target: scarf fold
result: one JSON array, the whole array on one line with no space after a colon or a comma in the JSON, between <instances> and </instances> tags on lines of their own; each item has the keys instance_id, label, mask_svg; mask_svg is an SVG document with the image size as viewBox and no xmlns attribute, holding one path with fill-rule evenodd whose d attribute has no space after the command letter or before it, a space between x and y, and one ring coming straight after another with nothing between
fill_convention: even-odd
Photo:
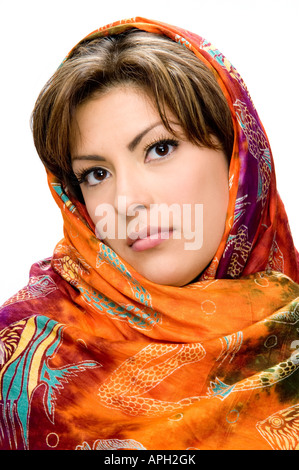
<instances>
[{"instance_id":1,"label":"scarf fold","mask_svg":"<svg viewBox=\"0 0 299 470\"><path fill-rule=\"evenodd\" d=\"M57 245L51 258L32 265L28 285L3 305L0 311L0 449L83 449L87 450L152 449L299 449L299 323L299 258L292 239L284 207L277 191L273 159L268 139L242 78L220 51L204 39L183 29L143 18L135 18L114 23L95 31L84 39L120 33L132 27L163 35L192 50L215 74L229 104L234 125L235 139L229 177L230 196L224 235L213 260L197 281L183 287L157 285L144 278L97 238L85 206L69 196L67 189L49 172L48 179L51 192L62 213L64 225L64 237Z\"/></svg>"}]
</instances>

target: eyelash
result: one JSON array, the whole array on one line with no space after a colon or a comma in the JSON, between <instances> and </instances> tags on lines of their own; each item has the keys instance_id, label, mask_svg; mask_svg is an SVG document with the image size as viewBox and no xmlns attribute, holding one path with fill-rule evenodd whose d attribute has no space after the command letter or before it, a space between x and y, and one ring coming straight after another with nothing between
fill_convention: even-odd
<instances>
[{"instance_id":1,"label":"eyelash","mask_svg":"<svg viewBox=\"0 0 299 470\"><path fill-rule=\"evenodd\" d=\"M179 141L174 139L166 138L159 138L144 147L144 151L147 159L148 154L156 147L166 145L174 147L176 149L179 145ZM91 167L78 171L75 175L77 184L80 185L84 183L87 183L87 179L88 175L95 171L103 170L109 172L101 167L95 166L97 167ZM158 160L156 161L167 159L173 150L165 156L160 156L160 158L155 159L152 161ZM95 186L101 183L101 181L97 182L99 183L89 186ZM102 182L106 179L105 178Z\"/></svg>"},{"instance_id":2,"label":"eyelash","mask_svg":"<svg viewBox=\"0 0 299 470\"><path fill-rule=\"evenodd\" d=\"M164 145L172 146L176 149L179 145L179 141L174 139L166 138L161 138L161 137L150 143L151 144L146 145L144 150L147 158L150 151L154 149L156 147ZM166 158L167 158L168 154L166 157L160 157L161 159Z\"/></svg>"},{"instance_id":3,"label":"eyelash","mask_svg":"<svg viewBox=\"0 0 299 470\"><path fill-rule=\"evenodd\" d=\"M97 166L95 167L91 167L84 169L84 168L75 173L76 181L78 185L80 185L87 182L87 179L88 175L95 171L101 170L105 171L109 171Z\"/></svg>"}]
</instances>

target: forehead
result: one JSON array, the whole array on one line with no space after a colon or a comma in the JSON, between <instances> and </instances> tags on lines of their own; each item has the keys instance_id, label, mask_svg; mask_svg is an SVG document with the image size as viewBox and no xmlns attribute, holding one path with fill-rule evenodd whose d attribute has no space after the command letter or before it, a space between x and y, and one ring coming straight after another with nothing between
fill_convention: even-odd
<instances>
[{"instance_id":1,"label":"forehead","mask_svg":"<svg viewBox=\"0 0 299 470\"><path fill-rule=\"evenodd\" d=\"M154 104L153 100L145 91L131 87L125 87L121 86L112 89L103 94L96 95L78 106L74 117L71 147L73 153L76 147L77 152L84 147L89 147L95 144L102 146L107 142L111 144L115 142L132 142L134 138L153 129L159 125L163 125L160 115ZM174 124L178 125L177 119L168 111L168 120Z\"/></svg>"}]
</instances>

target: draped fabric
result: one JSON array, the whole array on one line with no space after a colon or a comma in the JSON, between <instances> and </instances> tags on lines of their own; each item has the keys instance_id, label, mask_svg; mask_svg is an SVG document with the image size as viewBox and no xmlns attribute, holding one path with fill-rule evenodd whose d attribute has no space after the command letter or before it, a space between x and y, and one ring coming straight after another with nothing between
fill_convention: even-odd
<instances>
[{"instance_id":1,"label":"draped fabric","mask_svg":"<svg viewBox=\"0 0 299 470\"><path fill-rule=\"evenodd\" d=\"M235 138L229 177L230 196L224 236L212 261L196 281L181 288L155 284L144 278L107 246L98 239L84 205L71 197L61 182L48 172L50 190L61 211L64 225L64 237L57 245L51 258L40 261L32 266L28 284L0 308L0 449L83 449L87 450L136 449L299 449L299 284L299 263L284 207L277 191L273 159L267 136L242 78L220 51L203 38L179 28L143 18L133 18L100 28L83 40L119 33L133 27L169 37L184 47L189 48L214 72L228 102L234 124Z\"/></svg>"}]
</instances>

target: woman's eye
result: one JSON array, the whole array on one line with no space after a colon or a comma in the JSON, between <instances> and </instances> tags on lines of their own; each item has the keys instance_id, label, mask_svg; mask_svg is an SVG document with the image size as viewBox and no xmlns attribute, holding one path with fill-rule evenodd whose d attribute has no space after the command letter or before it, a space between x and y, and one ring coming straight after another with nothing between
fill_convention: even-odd
<instances>
[{"instance_id":1,"label":"woman's eye","mask_svg":"<svg viewBox=\"0 0 299 470\"><path fill-rule=\"evenodd\" d=\"M86 183L90 186L94 186L100 183L101 183L110 176L110 172L102 168L94 168L96 169L92 169L84 171L78 178L79 184Z\"/></svg>"},{"instance_id":2,"label":"woman's eye","mask_svg":"<svg viewBox=\"0 0 299 470\"><path fill-rule=\"evenodd\" d=\"M147 152L146 161L151 160L156 160L160 158L166 157L172 153L174 149L178 146L178 143L174 141L166 141L164 142L160 142L150 147L150 148Z\"/></svg>"}]
</instances>

